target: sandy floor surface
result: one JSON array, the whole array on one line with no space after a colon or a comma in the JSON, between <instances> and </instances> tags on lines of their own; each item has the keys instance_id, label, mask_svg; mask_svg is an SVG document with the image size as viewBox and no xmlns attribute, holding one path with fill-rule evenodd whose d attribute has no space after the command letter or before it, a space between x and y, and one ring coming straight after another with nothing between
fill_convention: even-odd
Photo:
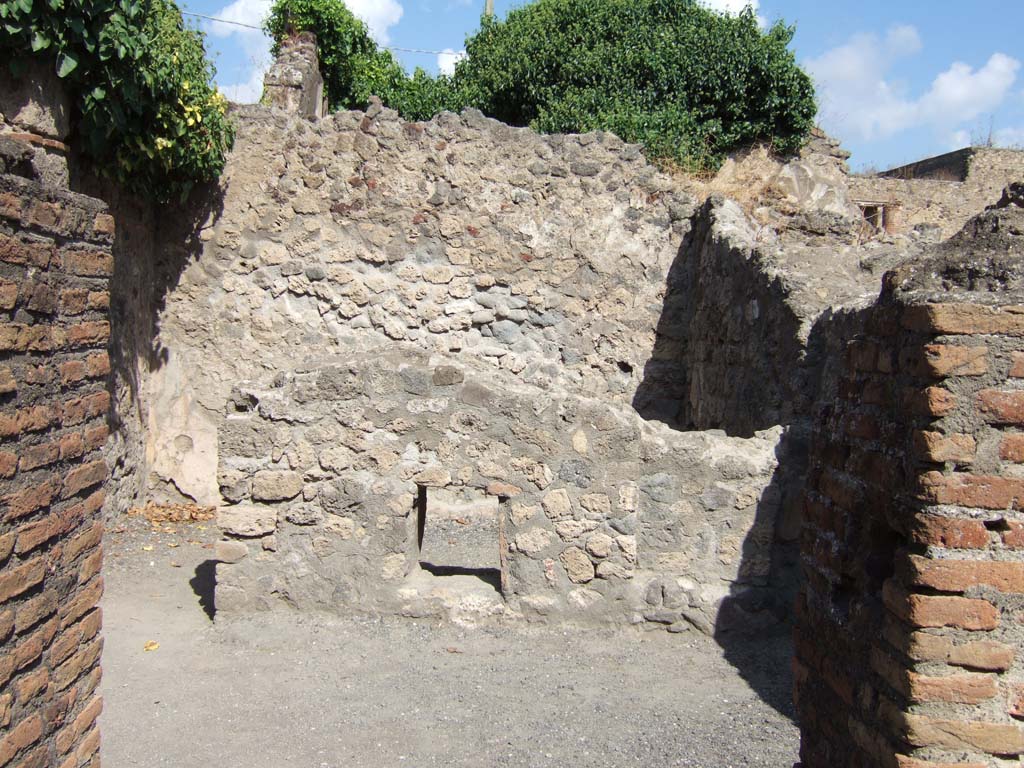
<instances>
[{"instance_id":1,"label":"sandy floor surface","mask_svg":"<svg viewBox=\"0 0 1024 768\"><path fill-rule=\"evenodd\" d=\"M417 768L421 766L543 768L568 765L575 768L791 766L797 758L798 732L790 718L788 649L785 635L760 638L725 650L702 634L517 626L471 629L419 620L303 616L288 612L240 620L211 620L213 523L153 526L138 517L108 527L105 568L103 761L106 768L169 766L176 768ZM488 541L490 533L469 533L466 540Z\"/></svg>"}]
</instances>

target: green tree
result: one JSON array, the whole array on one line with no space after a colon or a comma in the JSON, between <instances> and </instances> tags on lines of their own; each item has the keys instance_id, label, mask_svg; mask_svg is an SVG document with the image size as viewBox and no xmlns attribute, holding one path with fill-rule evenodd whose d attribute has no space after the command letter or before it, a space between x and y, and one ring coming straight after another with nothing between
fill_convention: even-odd
<instances>
[{"instance_id":1,"label":"green tree","mask_svg":"<svg viewBox=\"0 0 1024 768\"><path fill-rule=\"evenodd\" d=\"M652 156L669 157L694 168L715 167L729 150L756 141L769 141L780 151L797 150L812 126L816 110L813 85L788 48L794 29L779 22L763 32L750 8L734 18L708 9L691 0L540 0L510 12L504 22L484 17L480 31L466 42L468 57L457 66L455 82L466 103L512 125L529 125L543 132L581 132L605 128L630 141L641 142Z\"/></svg>"},{"instance_id":2,"label":"green tree","mask_svg":"<svg viewBox=\"0 0 1024 768\"><path fill-rule=\"evenodd\" d=\"M444 109L458 110L470 105L508 124L532 127L544 133L610 130L626 140L643 144L651 157L672 159L693 170L715 168L730 150L758 141L770 142L780 153L798 149L812 126L816 110L813 85L788 48L794 29L779 22L764 32L749 9L734 18L711 10L692 0L538 0L510 12L504 21L484 15L480 30L466 41L467 58L457 64L454 76L434 78L419 70L408 78L389 52L378 50L363 24L337 0L276 0L267 28L278 42L289 29L311 30L317 35L326 87L333 108L362 108L372 93L410 119L425 119Z\"/></svg>"}]
</instances>

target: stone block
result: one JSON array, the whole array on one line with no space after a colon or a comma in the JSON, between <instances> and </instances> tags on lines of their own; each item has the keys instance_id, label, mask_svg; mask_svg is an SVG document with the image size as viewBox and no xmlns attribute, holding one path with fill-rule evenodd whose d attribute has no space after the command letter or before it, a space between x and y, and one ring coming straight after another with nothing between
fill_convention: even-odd
<instances>
[{"instance_id":1,"label":"stone block","mask_svg":"<svg viewBox=\"0 0 1024 768\"><path fill-rule=\"evenodd\" d=\"M454 366L442 365L434 369L432 376L432 383L436 386L451 386L464 382L464 375L462 370Z\"/></svg>"},{"instance_id":2,"label":"stone block","mask_svg":"<svg viewBox=\"0 0 1024 768\"><path fill-rule=\"evenodd\" d=\"M62 82L56 75L51 65L41 58L27 57L24 62L28 69L15 78L5 66L0 73L0 111L6 120L21 130L62 141L70 135L71 104Z\"/></svg>"},{"instance_id":3,"label":"stone block","mask_svg":"<svg viewBox=\"0 0 1024 768\"><path fill-rule=\"evenodd\" d=\"M428 487L443 488L452 484L452 478L450 472L442 467L431 467L420 472L413 476L413 481L418 485Z\"/></svg>"},{"instance_id":4,"label":"stone block","mask_svg":"<svg viewBox=\"0 0 1024 768\"><path fill-rule=\"evenodd\" d=\"M231 540L223 540L217 542L215 546L215 557L218 561L226 563L234 563L238 562L248 555L248 546L243 542Z\"/></svg>"},{"instance_id":5,"label":"stone block","mask_svg":"<svg viewBox=\"0 0 1024 768\"><path fill-rule=\"evenodd\" d=\"M273 533L277 526L277 513L273 508L242 505L219 508L217 514L217 523L223 532L229 535L241 537L258 537Z\"/></svg>"},{"instance_id":6,"label":"stone block","mask_svg":"<svg viewBox=\"0 0 1024 768\"><path fill-rule=\"evenodd\" d=\"M570 580L574 583L586 583L592 581L595 576L595 569L593 563L584 551L577 547L569 547L560 554L559 559L565 569Z\"/></svg>"},{"instance_id":7,"label":"stone block","mask_svg":"<svg viewBox=\"0 0 1024 768\"><path fill-rule=\"evenodd\" d=\"M289 500L301 494L304 484L303 478L299 473L288 470L263 470L256 473L253 479L252 490L252 496L254 500L271 502Z\"/></svg>"},{"instance_id":8,"label":"stone block","mask_svg":"<svg viewBox=\"0 0 1024 768\"><path fill-rule=\"evenodd\" d=\"M547 516L551 519L556 521L564 519L572 516L572 507L570 497L565 489L558 489L551 492L544 497L542 501L542 505Z\"/></svg>"},{"instance_id":9,"label":"stone block","mask_svg":"<svg viewBox=\"0 0 1024 768\"><path fill-rule=\"evenodd\" d=\"M516 549L520 552L529 556L537 555L542 552L553 542L555 538L551 531L539 527L535 527L516 535L515 540Z\"/></svg>"}]
</instances>

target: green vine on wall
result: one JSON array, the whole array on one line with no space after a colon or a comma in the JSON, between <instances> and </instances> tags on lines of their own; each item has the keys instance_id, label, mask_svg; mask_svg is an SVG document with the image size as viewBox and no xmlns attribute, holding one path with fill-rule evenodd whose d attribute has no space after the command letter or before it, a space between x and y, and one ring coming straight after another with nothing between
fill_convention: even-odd
<instances>
[{"instance_id":1,"label":"green vine on wall","mask_svg":"<svg viewBox=\"0 0 1024 768\"><path fill-rule=\"evenodd\" d=\"M81 150L98 172L119 182L129 190L162 201L184 198L195 185L218 179L235 134L227 116L227 100L212 84L214 69L206 57L203 33L186 25L174 0L0 0L0 47L15 77L24 72L26 56L45 57L66 85L74 105L75 133Z\"/></svg>"}]
</instances>

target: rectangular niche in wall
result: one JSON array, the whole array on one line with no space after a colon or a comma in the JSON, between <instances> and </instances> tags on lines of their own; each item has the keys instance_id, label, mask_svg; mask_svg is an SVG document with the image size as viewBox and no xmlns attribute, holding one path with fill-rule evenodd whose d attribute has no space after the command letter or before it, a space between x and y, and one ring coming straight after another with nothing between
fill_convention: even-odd
<instances>
[{"instance_id":1,"label":"rectangular niche in wall","mask_svg":"<svg viewBox=\"0 0 1024 768\"><path fill-rule=\"evenodd\" d=\"M475 489L429 488L419 486L416 505L417 525L416 529L420 569L436 577L473 577L487 583L497 591L501 588L501 570L499 540L499 500Z\"/></svg>"}]
</instances>

